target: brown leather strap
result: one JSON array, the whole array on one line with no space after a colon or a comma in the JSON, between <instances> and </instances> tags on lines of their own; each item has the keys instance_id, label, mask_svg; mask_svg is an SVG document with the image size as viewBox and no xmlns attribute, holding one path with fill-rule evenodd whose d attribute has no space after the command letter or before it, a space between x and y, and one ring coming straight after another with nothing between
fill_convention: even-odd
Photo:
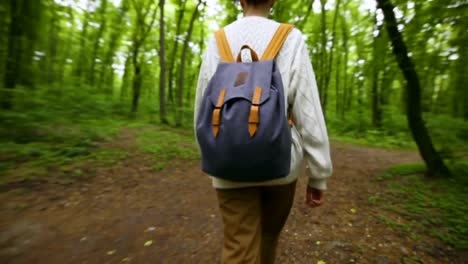
<instances>
[{"instance_id":1,"label":"brown leather strap","mask_svg":"<svg viewBox=\"0 0 468 264\"><path fill-rule=\"evenodd\" d=\"M255 62L259 60L257 53L249 46L247 45L243 45L241 48L240 52L238 53L237 60L238 64L240 62L242 62L242 58L241 56L242 50L246 49L250 50L251 54L252 61Z\"/></svg>"},{"instance_id":2,"label":"brown leather strap","mask_svg":"<svg viewBox=\"0 0 468 264\"><path fill-rule=\"evenodd\" d=\"M216 43L217 41L218 50L220 55L221 61L226 62L235 62L234 58L231 51L230 47L225 34L224 29L220 29L215 33Z\"/></svg>"},{"instance_id":3,"label":"brown leather strap","mask_svg":"<svg viewBox=\"0 0 468 264\"><path fill-rule=\"evenodd\" d=\"M262 91L261 87L257 86L254 91L253 97L252 99L252 103L249 116L249 133L250 137L254 136L258 128L259 121L259 109Z\"/></svg>"},{"instance_id":4,"label":"brown leather strap","mask_svg":"<svg viewBox=\"0 0 468 264\"><path fill-rule=\"evenodd\" d=\"M218 99L217 104L214 110L213 111L213 116L212 120L213 132L215 139L219 133L220 120L221 116L221 109L222 107L224 102L224 98L226 93L226 89L224 88L222 89L221 90Z\"/></svg>"},{"instance_id":5,"label":"brown leather strap","mask_svg":"<svg viewBox=\"0 0 468 264\"><path fill-rule=\"evenodd\" d=\"M294 118L292 110L289 110L288 113L288 122L291 128L294 124Z\"/></svg>"},{"instance_id":6,"label":"brown leather strap","mask_svg":"<svg viewBox=\"0 0 468 264\"><path fill-rule=\"evenodd\" d=\"M271 41L265 51L263 55L261 60L273 60L276 56L280 50L284 43L287 38L288 34L291 32L294 27L293 25L287 24L281 24L276 32L273 37Z\"/></svg>"}]
</instances>

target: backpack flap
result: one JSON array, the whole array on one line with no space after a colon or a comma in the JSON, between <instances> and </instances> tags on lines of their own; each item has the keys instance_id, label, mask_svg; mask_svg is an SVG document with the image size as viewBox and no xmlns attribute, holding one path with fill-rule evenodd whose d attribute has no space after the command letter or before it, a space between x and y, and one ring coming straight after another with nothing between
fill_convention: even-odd
<instances>
[{"instance_id":1,"label":"backpack flap","mask_svg":"<svg viewBox=\"0 0 468 264\"><path fill-rule=\"evenodd\" d=\"M240 99L241 98L252 102L254 92L256 87L260 87L262 88L260 100L259 104L261 105L268 100L270 96L270 92L274 91L275 87L271 85L271 73L274 66L272 61L262 61L254 63L220 64L218 68L212 83L205 92L206 92L213 106L217 104L220 93L223 88L226 89L226 93L224 97L224 103L236 98Z\"/></svg>"}]
</instances>

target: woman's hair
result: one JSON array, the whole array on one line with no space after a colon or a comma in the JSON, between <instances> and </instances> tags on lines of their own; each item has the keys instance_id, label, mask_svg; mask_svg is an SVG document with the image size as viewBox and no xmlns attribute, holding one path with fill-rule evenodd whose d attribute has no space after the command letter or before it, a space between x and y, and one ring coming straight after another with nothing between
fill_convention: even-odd
<instances>
[{"instance_id":1,"label":"woman's hair","mask_svg":"<svg viewBox=\"0 0 468 264\"><path fill-rule=\"evenodd\" d=\"M250 5L256 6L268 3L268 0L247 0L247 3ZM233 0L236 2L240 2L240 0Z\"/></svg>"}]
</instances>

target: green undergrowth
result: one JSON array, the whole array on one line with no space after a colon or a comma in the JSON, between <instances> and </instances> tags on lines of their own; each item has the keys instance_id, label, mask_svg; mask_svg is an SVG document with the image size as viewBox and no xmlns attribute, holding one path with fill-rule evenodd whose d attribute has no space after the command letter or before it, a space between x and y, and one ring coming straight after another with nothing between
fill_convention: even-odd
<instances>
[{"instance_id":1,"label":"green undergrowth","mask_svg":"<svg viewBox=\"0 0 468 264\"><path fill-rule=\"evenodd\" d=\"M327 117L327 126L330 136L333 140L366 146L377 147L391 149L418 149L415 143L408 127L406 116L394 109L387 109L380 127L376 127L370 123L370 113L366 112L360 115L356 112L347 113L346 120L332 115ZM449 158L461 152L466 152L468 143L468 123L464 120L442 115L425 114L424 117L426 126L436 148L444 158Z\"/></svg>"},{"instance_id":2,"label":"green undergrowth","mask_svg":"<svg viewBox=\"0 0 468 264\"><path fill-rule=\"evenodd\" d=\"M139 132L137 139L138 146L142 151L150 154L154 162L153 168L156 170L161 170L181 161L196 160L200 158L197 146L196 145L193 132L179 129L173 129L154 126L152 127L148 127Z\"/></svg>"},{"instance_id":3,"label":"green undergrowth","mask_svg":"<svg viewBox=\"0 0 468 264\"><path fill-rule=\"evenodd\" d=\"M391 227L410 234L416 240L420 237L416 234L427 233L458 249L468 249L468 178L468 159L450 163L451 170L455 174L451 177L435 179L424 177L424 164L400 164L389 169L379 176L379 179L385 182L388 188L385 193L369 197L369 201L380 206L390 212L396 213L406 221L397 221L388 216L382 215L376 217Z\"/></svg>"},{"instance_id":4,"label":"green undergrowth","mask_svg":"<svg viewBox=\"0 0 468 264\"><path fill-rule=\"evenodd\" d=\"M125 150L108 148L103 148L101 144L112 140L128 121L111 119L84 119L73 122L49 122L39 123L27 129L28 133L6 136L0 142L0 185L29 180L45 179L52 170L74 178L84 177L79 168L78 164L91 163L95 166L104 166L124 157L126 154ZM19 126L12 129L24 129Z\"/></svg>"}]
</instances>

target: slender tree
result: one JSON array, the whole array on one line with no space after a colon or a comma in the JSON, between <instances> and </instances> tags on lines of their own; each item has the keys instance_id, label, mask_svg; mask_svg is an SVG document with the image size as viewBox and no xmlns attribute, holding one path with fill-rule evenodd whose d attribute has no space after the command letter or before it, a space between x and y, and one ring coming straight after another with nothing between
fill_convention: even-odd
<instances>
[{"instance_id":1,"label":"slender tree","mask_svg":"<svg viewBox=\"0 0 468 264\"><path fill-rule=\"evenodd\" d=\"M114 18L112 24L113 26L108 38L109 42L104 58L102 74L100 75L99 86L99 90L103 90L103 86L105 83L106 87L103 91L107 94L112 94L114 82L114 68L113 70L114 57L118 49L121 44L121 40L123 37L122 31L125 29L125 18L128 12L129 8L129 0L122 0L117 16Z\"/></svg>"},{"instance_id":2,"label":"slender tree","mask_svg":"<svg viewBox=\"0 0 468 264\"><path fill-rule=\"evenodd\" d=\"M178 107L176 118L176 126L178 127L182 125L183 107L184 109L183 100L183 92L185 80L185 68L187 55L190 41L192 36L194 25L199 13L199 9L203 2L202 0L198 0L198 1L193 11L190 19L189 26L182 50L180 67L178 85L178 102L177 109Z\"/></svg>"},{"instance_id":3,"label":"slender tree","mask_svg":"<svg viewBox=\"0 0 468 264\"><path fill-rule=\"evenodd\" d=\"M90 85L96 85L95 81L96 73L96 65L98 58L99 60L100 44L103 39L103 36L107 27L107 7L108 1L106 0L101 0L101 5L98 12L99 12L100 21L99 22L99 28L95 38L94 41L91 58L91 65L89 70L88 79ZM102 71L101 73L98 75L102 75Z\"/></svg>"},{"instance_id":4,"label":"slender tree","mask_svg":"<svg viewBox=\"0 0 468 264\"><path fill-rule=\"evenodd\" d=\"M10 20L8 34L7 54L5 64L4 87L7 89L13 89L19 84L25 86L32 87L34 82L34 72L32 66L34 50L37 40L37 30L39 26L40 19L40 15L42 11L42 4L40 1L26 0L21 1L13 0L9 1ZM12 94L4 91L1 95L1 108L8 109L12 107Z\"/></svg>"},{"instance_id":5,"label":"slender tree","mask_svg":"<svg viewBox=\"0 0 468 264\"><path fill-rule=\"evenodd\" d=\"M326 15L326 11L325 7L327 0L320 0L321 6L321 35L320 40L321 38L320 57L319 64L320 74L318 75L319 91L319 95L321 100L322 108L325 109L323 106L324 102L324 86L325 80L324 76L325 72L327 55L327 34Z\"/></svg>"},{"instance_id":6,"label":"slender tree","mask_svg":"<svg viewBox=\"0 0 468 264\"><path fill-rule=\"evenodd\" d=\"M159 0L160 19L159 28L160 26L159 45L159 60L160 64L159 91L159 108L160 122L164 124L168 123L166 116L166 98L165 94L166 88L166 72L165 49L165 27L164 12L165 0Z\"/></svg>"},{"instance_id":7,"label":"slender tree","mask_svg":"<svg viewBox=\"0 0 468 264\"><path fill-rule=\"evenodd\" d=\"M397 23L394 12L394 7L390 0L377 0L378 6L383 12L385 24L388 34L392 44L394 54L397 62L407 82L406 88L407 100L407 118L409 126L420 153L425 162L428 169L427 176L450 176L450 173L437 151L435 150L421 114L421 90L419 78L412 61L408 54L406 46L401 33L397 27Z\"/></svg>"},{"instance_id":8,"label":"slender tree","mask_svg":"<svg viewBox=\"0 0 468 264\"><path fill-rule=\"evenodd\" d=\"M385 54L385 47L383 42L382 29L382 25L377 25L377 19L375 15L375 28L377 33L374 37L373 44L373 48L371 69L372 77L371 93L372 101L372 124L379 129L382 125L382 114L381 103L380 96L381 98L380 89L380 78L382 69L386 66L382 64Z\"/></svg>"},{"instance_id":9,"label":"slender tree","mask_svg":"<svg viewBox=\"0 0 468 264\"><path fill-rule=\"evenodd\" d=\"M341 0L336 0L336 4L334 14L332 28L331 44L330 51L328 57L327 70L324 72L322 72L322 75L325 75L323 84L324 86L322 92L323 90L323 101L322 103L324 115L326 115L327 106L329 89L329 85L331 77L335 48L336 38L336 26L339 14L339 12L340 4Z\"/></svg>"},{"instance_id":10,"label":"slender tree","mask_svg":"<svg viewBox=\"0 0 468 264\"><path fill-rule=\"evenodd\" d=\"M345 19L343 18L341 21L343 45L343 58L344 62L343 63L343 85L342 89L343 91L343 95L340 103L339 103L341 110L341 119L345 119L345 114L348 109L347 106L347 101L349 92L348 83L348 62L349 58L348 39L348 29L347 24Z\"/></svg>"},{"instance_id":11,"label":"slender tree","mask_svg":"<svg viewBox=\"0 0 468 264\"><path fill-rule=\"evenodd\" d=\"M183 19L186 9L185 9L187 1L188 0L178 0L178 7L177 16L176 29L174 41L170 57L169 66L169 78L168 82L169 86L168 92L169 100L172 104L174 101L174 95L173 89L174 91L175 77L174 79L175 72L175 68L176 56L178 51L178 47L179 41L181 35L182 23Z\"/></svg>"},{"instance_id":12,"label":"slender tree","mask_svg":"<svg viewBox=\"0 0 468 264\"><path fill-rule=\"evenodd\" d=\"M142 67L140 56L140 50L145 40L148 36L155 22L157 13L157 9L152 6L152 0L144 2L136 0L132 0L136 15L135 18L134 32L132 38L132 54L131 56L134 70L134 74L132 84L132 102L131 113L135 115L138 109L139 101L141 93L142 77L141 73ZM146 23L146 19L151 11L152 13L149 24Z\"/></svg>"},{"instance_id":13,"label":"slender tree","mask_svg":"<svg viewBox=\"0 0 468 264\"><path fill-rule=\"evenodd\" d=\"M88 0L86 5L86 9L84 11L84 16L83 25L80 37L79 46L79 51L77 55L75 66L75 75L78 79L78 84L80 84L82 75L89 61L87 51L88 34L91 14L89 10L90 10L91 6L95 0Z\"/></svg>"}]
</instances>

